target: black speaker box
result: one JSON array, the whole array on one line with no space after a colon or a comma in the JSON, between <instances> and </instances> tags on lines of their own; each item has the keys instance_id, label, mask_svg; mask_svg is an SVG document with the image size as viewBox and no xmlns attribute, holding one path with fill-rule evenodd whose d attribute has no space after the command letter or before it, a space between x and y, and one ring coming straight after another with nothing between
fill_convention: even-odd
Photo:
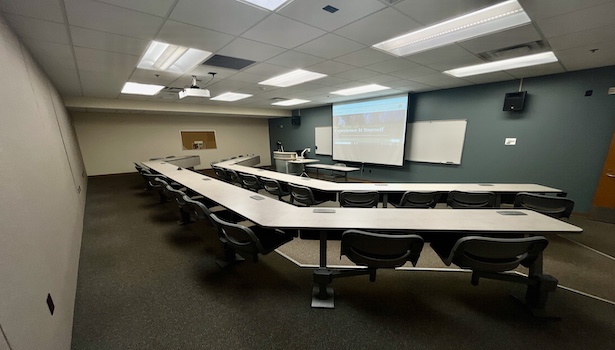
<instances>
[{"instance_id":1,"label":"black speaker box","mask_svg":"<svg viewBox=\"0 0 615 350\"><path fill-rule=\"evenodd\" d=\"M506 93L503 107L503 111L518 111L523 109L527 93L527 91L520 91L522 92Z\"/></svg>"},{"instance_id":2,"label":"black speaker box","mask_svg":"<svg viewBox=\"0 0 615 350\"><path fill-rule=\"evenodd\" d=\"M291 117L291 124L294 125L300 125L301 123L301 119L299 115L295 115Z\"/></svg>"}]
</instances>

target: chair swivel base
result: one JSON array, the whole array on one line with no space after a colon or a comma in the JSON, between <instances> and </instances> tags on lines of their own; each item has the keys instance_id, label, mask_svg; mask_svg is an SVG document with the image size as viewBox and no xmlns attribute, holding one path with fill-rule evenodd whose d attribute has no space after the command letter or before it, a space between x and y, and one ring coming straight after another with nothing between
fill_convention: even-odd
<instances>
[{"instance_id":1,"label":"chair swivel base","mask_svg":"<svg viewBox=\"0 0 615 350\"><path fill-rule=\"evenodd\" d=\"M244 258L238 254L232 249L225 248L224 251L224 256L215 260L215 263L221 268L225 268L231 265L245 261L245 258Z\"/></svg>"}]
</instances>

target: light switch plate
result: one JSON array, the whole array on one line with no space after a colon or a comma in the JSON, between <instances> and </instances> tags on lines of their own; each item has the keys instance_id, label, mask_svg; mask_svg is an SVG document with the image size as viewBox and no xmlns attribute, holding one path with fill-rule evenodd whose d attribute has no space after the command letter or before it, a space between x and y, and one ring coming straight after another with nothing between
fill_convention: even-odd
<instances>
[{"instance_id":1,"label":"light switch plate","mask_svg":"<svg viewBox=\"0 0 615 350\"><path fill-rule=\"evenodd\" d=\"M516 143L517 139L515 138L506 138L505 141L505 145L509 146L513 146L517 144Z\"/></svg>"}]
</instances>

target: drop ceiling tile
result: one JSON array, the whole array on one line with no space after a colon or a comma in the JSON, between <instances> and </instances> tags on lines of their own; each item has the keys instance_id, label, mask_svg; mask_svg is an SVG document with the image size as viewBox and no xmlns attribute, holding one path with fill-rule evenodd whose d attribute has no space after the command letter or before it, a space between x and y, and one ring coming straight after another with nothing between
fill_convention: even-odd
<instances>
[{"instance_id":1,"label":"drop ceiling tile","mask_svg":"<svg viewBox=\"0 0 615 350\"><path fill-rule=\"evenodd\" d=\"M371 0L310 0L308 1L294 1L279 11L280 14L293 19L330 32L384 8L385 4ZM330 13L322 9L329 4L339 10L334 13Z\"/></svg>"},{"instance_id":2,"label":"drop ceiling tile","mask_svg":"<svg viewBox=\"0 0 615 350\"><path fill-rule=\"evenodd\" d=\"M371 48L367 48L333 59L337 61L358 67L362 67L368 65L377 63L389 60L392 56L388 54L382 52Z\"/></svg>"},{"instance_id":3,"label":"drop ceiling tile","mask_svg":"<svg viewBox=\"0 0 615 350\"><path fill-rule=\"evenodd\" d=\"M234 35L239 35L259 22L264 18L269 15L269 12L232 0L180 0L175 7L169 18L182 22L217 31Z\"/></svg>"},{"instance_id":4,"label":"drop ceiling tile","mask_svg":"<svg viewBox=\"0 0 615 350\"><path fill-rule=\"evenodd\" d=\"M67 69L59 67L49 67L45 62L41 67L49 78L53 83L54 87L58 90L61 96L65 96L78 97L83 96L80 82L79 77L75 68Z\"/></svg>"},{"instance_id":5,"label":"drop ceiling tile","mask_svg":"<svg viewBox=\"0 0 615 350\"><path fill-rule=\"evenodd\" d=\"M28 39L32 39L68 45L69 41L67 29L65 25L61 23L31 18L18 15L9 15L11 14L5 16L15 33L21 38Z\"/></svg>"},{"instance_id":6,"label":"drop ceiling tile","mask_svg":"<svg viewBox=\"0 0 615 350\"><path fill-rule=\"evenodd\" d=\"M337 77L331 76L327 76L322 78L315 81L314 80L314 84L317 84L323 86L333 86L349 82L348 79L344 79Z\"/></svg>"},{"instance_id":7,"label":"drop ceiling tile","mask_svg":"<svg viewBox=\"0 0 615 350\"><path fill-rule=\"evenodd\" d=\"M520 68L514 70L504 71L507 73L517 79L530 77L547 75L561 73L566 72L562 65L558 62L557 62L536 66ZM615 60L612 61L615 63Z\"/></svg>"},{"instance_id":8,"label":"drop ceiling tile","mask_svg":"<svg viewBox=\"0 0 615 350\"><path fill-rule=\"evenodd\" d=\"M353 66L334 61L328 60L306 68L311 71L312 71L329 75L332 75L355 68Z\"/></svg>"},{"instance_id":9,"label":"drop ceiling tile","mask_svg":"<svg viewBox=\"0 0 615 350\"><path fill-rule=\"evenodd\" d=\"M615 16L612 14L615 13L615 1L614 1L572 12L535 21L545 37L549 38L586 30L603 26L615 25Z\"/></svg>"},{"instance_id":10,"label":"drop ceiling tile","mask_svg":"<svg viewBox=\"0 0 615 350\"><path fill-rule=\"evenodd\" d=\"M98 50L93 49L76 47L75 52L78 66L80 71L103 72L112 76L123 76L125 82L135 69L139 58L138 56L129 55Z\"/></svg>"},{"instance_id":11,"label":"drop ceiling tile","mask_svg":"<svg viewBox=\"0 0 615 350\"><path fill-rule=\"evenodd\" d=\"M433 86L416 82L414 81L401 79L396 81L390 82L387 83L387 86L400 90L407 91L415 91L413 92L422 91L427 91L435 89Z\"/></svg>"},{"instance_id":12,"label":"drop ceiling tile","mask_svg":"<svg viewBox=\"0 0 615 350\"><path fill-rule=\"evenodd\" d=\"M407 16L391 8L387 8L341 28L335 31L336 34L366 45L370 46L382 41L407 33L420 27L420 24Z\"/></svg>"},{"instance_id":13,"label":"drop ceiling tile","mask_svg":"<svg viewBox=\"0 0 615 350\"><path fill-rule=\"evenodd\" d=\"M61 2L57 1L39 0L30 0L26 1L0 1L0 11L3 12L25 16L38 19L63 23L64 19L61 7Z\"/></svg>"},{"instance_id":14,"label":"drop ceiling tile","mask_svg":"<svg viewBox=\"0 0 615 350\"><path fill-rule=\"evenodd\" d=\"M399 78L406 79L414 80L418 77L435 74L440 72L433 69L423 66L416 66L418 67L407 69L402 70L389 73L391 75Z\"/></svg>"},{"instance_id":15,"label":"drop ceiling tile","mask_svg":"<svg viewBox=\"0 0 615 350\"><path fill-rule=\"evenodd\" d=\"M297 22L276 14L273 14L268 17L244 33L242 37L253 40L283 47L290 49L305 43L325 34L326 32L311 26Z\"/></svg>"},{"instance_id":16,"label":"drop ceiling tile","mask_svg":"<svg viewBox=\"0 0 615 350\"><path fill-rule=\"evenodd\" d=\"M104 72L95 72L80 70L80 79L84 97L115 98L119 96L122 88L126 81L126 79L122 79Z\"/></svg>"},{"instance_id":17,"label":"drop ceiling tile","mask_svg":"<svg viewBox=\"0 0 615 350\"><path fill-rule=\"evenodd\" d=\"M218 67L209 65L202 64L196 67L191 71L185 74L188 76L195 75L204 79L211 76L209 73L211 72L215 73L215 82L220 80L225 79L233 75L238 73L238 71L234 69Z\"/></svg>"},{"instance_id":18,"label":"drop ceiling tile","mask_svg":"<svg viewBox=\"0 0 615 350\"><path fill-rule=\"evenodd\" d=\"M119 53L139 56L144 53L149 44L149 41L100 31L76 27L70 27L72 40L74 46L94 49Z\"/></svg>"},{"instance_id":19,"label":"drop ceiling tile","mask_svg":"<svg viewBox=\"0 0 615 350\"><path fill-rule=\"evenodd\" d=\"M165 22L156 39L156 40L168 43L185 46L210 52L216 52L232 41L234 36L222 33L175 21L169 20Z\"/></svg>"},{"instance_id":20,"label":"drop ceiling tile","mask_svg":"<svg viewBox=\"0 0 615 350\"><path fill-rule=\"evenodd\" d=\"M598 43L582 47L580 47L554 52L559 60L568 71L585 69L615 65L615 48L612 44L612 39L608 42ZM597 47L601 47L599 50L593 53L590 50Z\"/></svg>"},{"instance_id":21,"label":"drop ceiling tile","mask_svg":"<svg viewBox=\"0 0 615 350\"><path fill-rule=\"evenodd\" d=\"M399 78L388 75L382 74L378 74L380 75L377 75L361 79L359 79L363 82L371 84L378 84L386 86L388 86L387 83L390 82L398 80L398 79Z\"/></svg>"},{"instance_id":22,"label":"drop ceiling tile","mask_svg":"<svg viewBox=\"0 0 615 350\"><path fill-rule=\"evenodd\" d=\"M441 72L446 70L468 66L473 65L485 63L485 61L478 57L472 55L470 56L461 57L444 61L440 61L436 62L426 65L428 67Z\"/></svg>"},{"instance_id":23,"label":"drop ceiling tile","mask_svg":"<svg viewBox=\"0 0 615 350\"><path fill-rule=\"evenodd\" d=\"M523 8L533 21L569 13L608 2L613 0L542 0L538 1L534 0L518 0Z\"/></svg>"},{"instance_id":24,"label":"drop ceiling tile","mask_svg":"<svg viewBox=\"0 0 615 350\"><path fill-rule=\"evenodd\" d=\"M253 84L251 83L243 82L239 81L223 80L225 81L218 82L210 86L212 93L214 90L218 94L220 94L226 92L235 92L241 89L249 86Z\"/></svg>"},{"instance_id":25,"label":"drop ceiling tile","mask_svg":"<svg viewBox=\"0 0 615 350\"><path fill-rule=\"evenodd\" d=\"M175 1L176 0L159 0L153 1L131 0L98 0L98 1L142 12L154 15L161 17L166 17L171 8Z\"/></svg>"},{"instance_id":26,"label":"drop ceiling tile","mask_svg":"<svg viewBox=\"0 0 615 350\"><path fill-rule=\"evenodd\" d=\"M245 69L244 72L258 75L270 78L271 77L287 73L293 70L289 68L270 64L266 63L259 63L251 66Z\"/></svg>"},{"instance_id":27,"label":"drop ceiling tile","mask_svg":"<svg viewBox=\"0 0 615 350\"><path fill-rule=\"evenodd\" d=\"M319 57L295 51L289 50L266 61L268 63L286 67L293 68L302 68L316 64L325 60Z\"/></svg>"},{"instance_id":28,"label":"drop ceiling tile","mask_svg":"<svg viewBox=\"0 0 615 350\"><path fill-rule=\"evenodd\" d=\"M234 81L240 81L244 82L253 83L255 84L259 82L269 78L270 77L255 74L243 71L240 72L228 78L229 80ZM270 87L265 87L268 88Z\"/></svg>"},{"instance_id":29,"label":"drop ceiling tile","mask_svg":"<svg viewBox=\"0 0 615 350\"><path fill-rule=\"evenodd\" d=\"M464 80L476 84L482 84L502 81L511 80L516 78L510 74L506 72L492 72L494 73L489 73L471 76L461 78Z\"/></svg>"},{"instance_id":30,"label":"drop ceiling tile","mask_svg":"<svg viewBox=\"0 0 615 350\"><path fill-rule=\"evenodd\" d=\"M373 64L365 66L362 68L373 70L384 74L393 72L405 69L409 69L418 67L420 65L404 58L393 58L388 60Z\"/></svg>"},{"instance_id":31,"label":"drop ceiling tile","mask_svg":"<svg viewBox=\"0 0 615 350\"><path fill-rule=\"evenodd\" d=\"M241 38L237 38L218 52L216 53L222 55L256 61L263 61L285 52L287 50L282 48Z\"/></svg>"},{"instance_id":32,"label":"drop ceiling tile","mask_svg":"<svg viewBox=\"0 0 615 350\"><path fill-rule=\"evenodd\" d=\"M32 54L33 58L42 66L52 67L53 66L61 69L76 70L76 63L70 46L51 42L28 39L24 39L23 43Z\"/></svg>"},{"instance_id":33,"label":"drop ceiling tile","mask_svg":"<svg viewBox=\"0 0 615 350\"><path fill-rule=\"evenodd\" d=\"M295 50L313 55L330 59L356 51L367 47L367 46L334 34L329 33L297 47L296 46Z\"/></svg>"},{"instance_id":34,"label":"drop ceiling tile","mask_svg":"<svg viewBox=\"0 0 615 350\"><path fill-rule=\"evenodd\" d=\"M430 85L436 87L451 87L458 86L471 85L471 83L455 77L449 76L445 74L437 73L439 74L434 74L413 78L413 82L414 81L424 84Z\"/></svg>"},{"instance_id":35,"label":"drop ceiling tile","mask_svg":"<svg viewBox=\"0 0 615 350\"><path fill-rule=\"evenodd\" d=\"M549 38L549 43L552 49L557 51L586 46L599 43L612 41L613 33L615 33L615 26L604 26L587 30L586 30Z\"/></svg>"},{"instance_id":36,"label":"drop ceiling tile","mask_svg":"<svg viewBox=\"0 0 615 350\"><path fill-rule=\"evenodd\" d=\"M154 84L159 85L168 86L180 76L177 74L160 71L147 70L141 69L135 69L128 81L141 83L148 84Z\"/></svg>"},{"instance_id":37,"label":"drop ceiling tile","mask_svg":"<svg viewBox=\"0 0 615 350\"><path fill-rule=\"evenodd\" d=\"M442 47L419 53L413 55L405 56L405 58L413 62L424 65L434 64L433 63L449 61L457 59L464 59L470 57L475 57L474 55L458 45L454 44Z\"/></svg>"},{"instance_id":38,"label":"drop ceiling tile","mask_svg":"<svg viewBox=\"0 0 615 350\"><path fill-rule=\"evenodd\" d=\"M532 24L524 26L493 34L473 39L467 41L459 42L458 45L473 53L481 53L494 50L511 47L517 45L538 41L543 39Z\"/></svg>"},{"instance_id":39,"label":"drop ceiling tile","mask_svg":"<svg viewBox=\"0 0 615 350\"><path fill-rule=\"evenodd\" d=\"M423 25L431 25L455 17L481 9L503 1L499 0L466 0L462 1L430 0L413 0L411 1L403 1L393 6L394 7Z\"/></svg>"},{"instance_id":40,"label":"drop ceiling tile","mask_svg":"<svg viewBox=\"0 0 615 350\"><path fill-rule=\"evenodd\" d=\"M162 18L140 12L89 0L64 0L66 4L67 16L70 25L138 38L150 40L155 36L163 22Z\"/></svg>"},{"instance_id":41,"label":"drop ceiling tile","mask_svg":"<svg viewBox=\"0 0 615 350\"><path fill-rule=\"evenodd\" d=\"M363 79L377 75L381 74L380 73L360 68L357 68L353 69L342 72L335 74L335 77L352 80L359 80Z\"/></svg>"}]
</instances>

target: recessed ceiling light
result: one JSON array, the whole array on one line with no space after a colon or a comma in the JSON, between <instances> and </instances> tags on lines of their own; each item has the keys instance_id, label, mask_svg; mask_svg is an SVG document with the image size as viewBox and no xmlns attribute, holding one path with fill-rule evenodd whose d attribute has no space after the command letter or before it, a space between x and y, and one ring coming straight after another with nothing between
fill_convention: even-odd
<instances>
[{"instance_id":1,"label":"recessed ceiling light","mask_svg":"<svg viewBox=\"0 0 615 350\"><path fill-rule=\"evenodd\" d=\"M247 98L252 96L254 95L248 94L230 92L226 92L210 99L210 100L225 101L229 102L231 101L235 101Z\"/></svg>"},{"instance_id":2,"label":"recessed ceiling light","mask_svg":"<svg viewBox=\"0 0 615 350\"><path fill-rule=\"evenodd\" d=\"M237 1L245 3L269 10L270 11L274 11L284 5L293 1L294 0L239 0Z\"/></svg>"},{"instance_id":3,"label":"recessed ceiling light","mask_svg":"<svg viewBox=\"0 0 615 350\"><path fill-rule=\"evenodd\" d=\"M164 86L158 85L149 84L145 84L130 82L126 82L121 92L121 93L126 94L130 94L145 95L152 96L157 94L160 90L164 88Z\"/></svg>"},{"instance_id":4,"label":"recessed ceiling light","mask_svg":"<svg viewBox=\"0 0 615 350\"><path fill-rule=\"evenodd\" d=\"M457 42L466 40L520 26L532 22L517 0L509 0L456 18L396 37L374 45L373 47L397 56L404 56L451 44Z\"/></svg>"},{"instance_id":5,"label":"recessed ceiling light","mask_svg":"<svg viewBox=\"0 0 615 350\"><path fill-rule=\"evenodd\" d=\"M183 74L190 70L211 55L211 52L170 44L154 41L153 40L146 52L138 64L136 68L154 70L164 70Z\"/></svg>"},{"instance_id":6,"label":"recessed ceiling light","mask_svg":"<svg viewBox=\"0 0 615 350\"><path fill-rule=\"evenodd\" d=\"M318 79L319 79L324 77L328 75L299 69L282 75L280 75L264 81L259 82L259 84L266 85L271 85L281 87L287 87Z\"/></svg>"},{"instance_id":7,"label":"recessed ceiling light","mask_svg":"<svg viewBox=\"0 0 615 350\"><path fill-rule=\"evenodd\" d=\"M290 106L307 103L312 101L300 99L290 99L288 100L272 103L272 105L281 106Z\"/></svg>"},{"instance_id":8,"label":"recessed ceiling light","mask_svg":"<svg viewBox=\"0 0 615 350\"><path fill-rule=\"evenodd\" d=\"M371 84L369 85L361 86L353 88L345 89L331 92L331 94L341 95L346 96L359 94L378 91L389 89L391 88L384 86L376 84Z\"/></svg>"},{"instance_id":9,"label":"recessed ceiling light","mask_svg":"<svg viewBox=\"0 0 615 350\"><path fill-rule=\"evenodd\" d=\"M552 51L542 53L503 60L470 66L463 67L445 71L443 73L457 77L462 77L483 74L492 72L512 69L548 63L559 61Z\"/></svg>"}]
</instances>

